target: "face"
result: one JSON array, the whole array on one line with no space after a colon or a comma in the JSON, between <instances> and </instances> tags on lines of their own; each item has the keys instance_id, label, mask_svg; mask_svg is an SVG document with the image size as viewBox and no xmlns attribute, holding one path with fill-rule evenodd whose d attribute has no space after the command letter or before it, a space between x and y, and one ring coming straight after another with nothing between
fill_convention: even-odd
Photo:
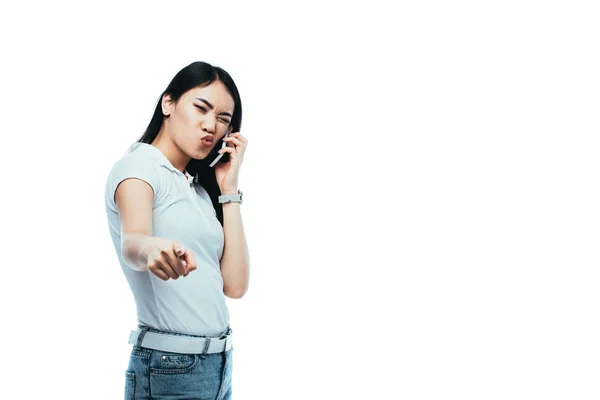
<instances>
[{"instance_id":1,"label":"face","mask_svg":"<svg viewBox=\"0 0 600 400\"><path fill-rule=\"evenodd\" d=\"M168 96L164 96L162 104L163 112L167 111L168 117L164 119L174 143L185 153L192 158L199 159L205 159L219 140L224 137L229 128L234 110L234 101L224 85L218 80L208 86L191 89L182 95L176 103L172 102ZM207 135L212 138L212 142L201 139Z\"/></svg>"}]
</instances>

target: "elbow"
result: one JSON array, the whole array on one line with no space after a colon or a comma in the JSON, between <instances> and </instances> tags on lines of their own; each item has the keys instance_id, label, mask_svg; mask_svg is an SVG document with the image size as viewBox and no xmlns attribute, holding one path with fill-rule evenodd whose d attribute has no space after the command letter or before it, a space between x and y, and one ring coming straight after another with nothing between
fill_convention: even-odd
<instances>
[{"instance_id":1,"label":"elbow","mask_svg":"<svg viewBox=\"0 0 600 400\"><path fill-rule=\"evenodd\" d=\"M121 253L121 255L127 266L129 266L132 270L137 271L141 271L143 270L139 264L138 260L136 258L136 254L130 250L126 249L124 249Z\"/></svg>"},{"instance_id":2,"label":"elbow","mask_svg":"<svg viewBox=\"0 0 600 400\"><path fill-rule=\"evenodd\" d=\"M143 234L124 234L121 243L121 257L130 268L136 271L147 271L147 254L145 250L146 246L147 246L145 242L150 236Z\"/></svg>"},{"instance_id":3,"label":"elbow","mask_svg":"<svg viewBox=\"0 0 600 400\"><path fill-rule=\"evenodd\" d=\"M246 294L249 284L249 267L246 263L240 269L237 265L233 267L221 264L221 268L223 280L223 292L226 297L233 299L240 299Z\"/></svg>"},{"instance_id":4,"label":"elbow","mask_svg":"<svg viewBox=\"0 0 600 400\"><path fill-rule=\"evenodd\" d=\"M129 249L125 248L123 248L121 252L121 256L127 266L134 270L135 270L135 263L133 259L134 258L132 253Z\"/></svg>"},{"instance_id":5,"label":"elbow","mask_svg":"<svg viewBox=\"0 0 600 400\"><path fill-rule=\"evenodd\" d=\"M224 289L224 293L226 297L233 299L240 299L245 295L247 291L247 287L237 286L239 287L225 288Z\"/></svg>"}]
</instances>

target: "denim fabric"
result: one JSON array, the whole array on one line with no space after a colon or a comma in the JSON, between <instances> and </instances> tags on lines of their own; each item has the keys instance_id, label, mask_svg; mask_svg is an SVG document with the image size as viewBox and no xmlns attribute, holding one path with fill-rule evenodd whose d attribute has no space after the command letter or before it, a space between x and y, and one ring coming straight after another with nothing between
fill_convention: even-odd
<instances>
[{"instance_id":1,"label":"denim fabric","mask_svg":"<svg viewBox=\"0 0 600 400\"><path fill-rule=\"evenodd\" d=\"M128 367L125 373L125 400L143 399L178 400L188 399L209 400L231 400L232 388L232 348L226 352L210 354L184 354L161 351L133 345L130 356ZM178 334L173 332L162 331L146 327L145 329L150 332ZM219 337L231 331L229 327L223 334L214 337ZM195 335L177 334L184 336L193 336Z\"/></svg>"}]
</instances>

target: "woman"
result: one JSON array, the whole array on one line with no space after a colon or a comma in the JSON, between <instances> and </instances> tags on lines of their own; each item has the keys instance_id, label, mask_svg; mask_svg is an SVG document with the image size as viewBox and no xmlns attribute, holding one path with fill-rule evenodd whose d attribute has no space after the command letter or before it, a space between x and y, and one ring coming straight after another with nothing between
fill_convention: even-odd
<instances>
[{"instance_id":1,"label":"woman","mask_svg":"<svg viewBox=\"0 0 600 400\"><path fill-rule=\"evenodd\" d=\"M178 72L160 97L150 124L144 134L112 168L106 183L105 201L110 231L116 252L136 303L139 330L131 332L129 343L133 345L126 374L125 399L230 399L232 364L231 329L225 297L241 298L248 288L249 258L241 217L241 193L238 189L238 175L248 141L239 133L242 115L241 100L235 83L226 71L203 62L194 62ZM223 155L220 161L211 166L218 155Z\"/></svg>"}]
</instances>

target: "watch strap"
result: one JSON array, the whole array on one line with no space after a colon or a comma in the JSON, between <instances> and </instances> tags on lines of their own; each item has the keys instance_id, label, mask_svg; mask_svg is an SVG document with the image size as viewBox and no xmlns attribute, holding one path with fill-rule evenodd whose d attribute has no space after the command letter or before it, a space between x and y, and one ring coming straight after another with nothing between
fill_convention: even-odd
<instances>
[{"instance_id":1,"label":"watch strap","mask_svg":"<svg viewBox=\"0 0 600 400\"><path fill-rule=\"evenodd\" d=\"M220 203L237 202L241 204L243 203L241 190L238 190L238 194L230 195L220 195L218 199Z\"/></svg>"}]
</instances>

